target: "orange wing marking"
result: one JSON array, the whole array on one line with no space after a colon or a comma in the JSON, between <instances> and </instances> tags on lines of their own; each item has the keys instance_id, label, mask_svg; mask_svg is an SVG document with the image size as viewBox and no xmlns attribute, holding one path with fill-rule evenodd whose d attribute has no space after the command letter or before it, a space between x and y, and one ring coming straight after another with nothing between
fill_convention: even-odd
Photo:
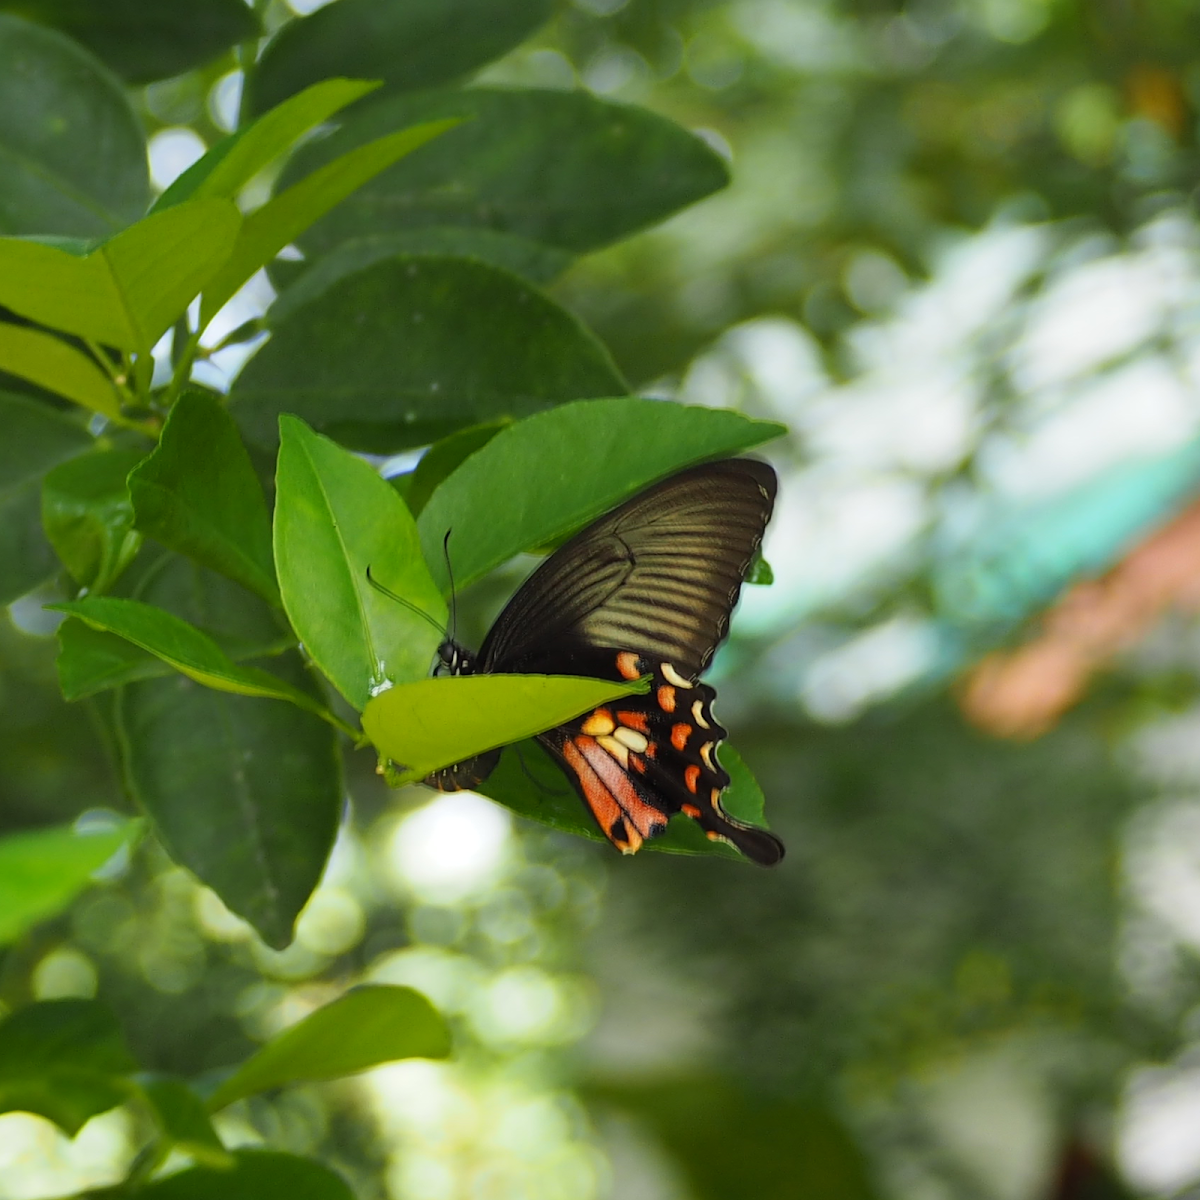
<instances>
[{"instance_id":1,"label":"orange wing marking","mask_svg":"<svg viewBox=\"0 0 1200 1200\"><path fill-rule=\"evenodd\" d=\"M646 714L641 712L620 710L616 713L619 723L645 734L649 734L650 730Z\"/></svg>"},{"instance_id":2,"label":"orange wing marking","mask_svg":"<svg viewBox=\"0 0 1200 1200\"><path fill-rule=\"evenodd\" d=\"M701 771L700 767L693 764L688 766L685 771L684 776L685 784L689 792L696 795L698 781Z\"/></svg>"},{"instance_id":3,"label":"orange wing marking","mask_svg":"<svg viewBox=\"0 0 1200 1200\"><path fill-rule=\"evenodd\" d=\"M641 675L641 664L637 655L631 652L626 651L617 653L616 660L616 667L618 672L624 679L633 681Z\"/></svg>"},{"instance_id":4,"label":"orange wing marking","mask_svg":"<svg viewBox=\"0 0 1200 1200\"><path fill-rule=\"evenodd\" d=\"M578 736L564 744L563 754L568 764L578 775L587 802L604 832L623 853L635 853L646 838L653 836L665 828L666 819L662 813L641 799L624 770L594 738Z\"/></svg>"},{"instance_id":5,"label":"orange wing marking","mask_svg":"<svg viewBox=\"0 0 1200 1200\"><path fill-rule=\"evenodd\" d=\"M660 708L665 712L669 714L674 712L676 704L676 689L670 686L662 685L657 690L657 700Z\"/></svg>"},{"instance_id":6,"label":"orange wing marking","mask_svg":"<svg viewBox=\"0 0 1200 1200\"><path fill-rule=\"evenodd\" d=\"M615 725L611 712L605 708L601 707L593 711L583 722L581 726L581 732L592 737L596 737L609 735L613 732Z\"/></svg>"},{"instance_id":7,"label":"orange wing marking","mask_svg":"<svg viewBox=\"0 0 1200 1200\"><path fill-rule=\"evenodd\" d=\"M685 723L678 723L672 726L671 735L671 742L675 749L681 752L685 749L688 740L692 731L692 727Z\"/></svg>"}]
</instances>

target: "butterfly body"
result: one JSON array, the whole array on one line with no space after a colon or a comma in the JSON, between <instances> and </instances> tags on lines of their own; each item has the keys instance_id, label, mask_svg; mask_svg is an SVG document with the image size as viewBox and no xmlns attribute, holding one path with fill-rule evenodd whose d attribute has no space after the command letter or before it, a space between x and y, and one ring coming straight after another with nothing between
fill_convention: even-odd
<instances>
[{"instance_id":1,"label":"butterfly body","mask_svg":"<svg viewBox=\"0 0 1200 1200\"><path fill-rule=\"evenodd\" d=\"M731 782L716 754L726 732L711 713L715 691L699 679L728 630L729 619L770 517L777 483L771 467L751 460L730 459L690 468L650 487L598 519L555 551L522 585L491 628L477 656L448 639L438 653L444 666L454 674L485 672L574 675L625 682L649 676L650 692L613 701L537 737L569 778L608 839L624 853L634 853L646 840L664 831L670 816L681 811L699 822L707 836L730 842L755 861L769 866L783 857L783 846L773 835L730 818L720 807L720 794ZM425 782L446 792L478 786L499 762L499 748L431 774Z\"/></svg>"}]
</instances>

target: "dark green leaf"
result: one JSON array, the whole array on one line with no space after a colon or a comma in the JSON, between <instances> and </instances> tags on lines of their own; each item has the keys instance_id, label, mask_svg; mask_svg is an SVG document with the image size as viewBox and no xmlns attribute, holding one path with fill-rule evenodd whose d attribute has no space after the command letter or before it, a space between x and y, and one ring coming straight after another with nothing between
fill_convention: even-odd
<instances>
[{"instance_id":1,"label":"dark green leaf","mask_svg":"<svg viewBox=\"0 0 1200 1200\"><path fill-rule=\"evenodd\" d=\"M426 676L447 611L422 558L414 520L399 496L369 465L289 416L281 419L274 538L276 562L285 609L308 654L355 708L361 711L372 691L388 682L401 682ZM370 585L368 569L374 579L428 615L427 621Z\"/></svg>"},{"instance_id":2,"label":"dark green leaf","mask_svg":"<svg viewBox=\"0 0 1200 1200\"><path fill-rule=\"evenodd\" d=\"M0 520L0 605L6 605L52 575L56 568L56 557L43 532L41 520L41 485L44 474L51 468L94 445L94 441L77 422L36 401L0 391Z\"/></svg>"},{"instance_id":3,"label":"dark green leaf","mask_svg":"<svg viewBox=\"0 0 1200 1200\"><path fill-rule=\"evenodd\" d=\"M430 447L418 464L403 494L411 513L418 515L440 483L468 457L483 446L510 422L502 421L467 428L451 435Z\"/></svg>"},{"instance_id":4,"label":"dark green leaf","mask_svg":"<svg viewBox=\"0 0 1200 1200\"><path fill-rule=\"evenodd\" d=\"M338 133L301 149L285 171L280 187L352 148L398 128L444 117L468 118L462 125L365 185L299 240L308 258L317 258L349 239L430 226L478 227L518 236L576 253L595 249L652 224L724 186L729 177L724 163L704 142L668 120L646 110L600 100L584 91L472 89L370 99L347 117Z\"/></svg>"},{"instance_id":5,"label":"dark green leaf","mask_svg":"<svg viewBox=\"0 0 1200 1200\"><path fill-rule=\"evenodd\" d=\"M140 1079L142 1093L152 1109L163 1139L171 1147L177 1149L203 1164L227 1169L233 1166L233 1157L225 1148L210 1119L204 1101L183 1080L168 1076L151 1076Z\"/></svg>"},{"instance_id":6,"label":"dark green leaf","mask_svg":"<svg viewBox=\"0 0 1200 1200\"><path fill-rule=\"evenodd\" d=\"M170 674L174 668L161 659L119 636L94 629L79 619L70 617L60 625L57 634L60 647L56 665L61 690L68 701L76 700L121 684Z\"/></svg>"},{"instance_id":7,"label":"dark green leaf","mask_svg":"<svg viewBox=\"0 0 1200 1200\"><path fill-rule=\"evenodd\" d=\"M142 83L177 75L205 63L236 43L257 38L259 24L244 0L116 0L4 0L0 6L62 31L81 43L129 83Z\"/></svg>"},{"instance_id":8,"label":"dark green leaf","mask_svg":"<svg viewBox=\"0 0 1200 1200\"><path fill-rule=\"evenodd\" d=\"M106 448L78 456L52 469L44 478L42 489L42 518L47 537L75 582L92 593L107 591L136 554L141 542L140 534L133 529L133 510L125 478L144 455L140 449Z\"/></svg>"},{"instance_id":9,"label":"dark green leaf","mask_svg":"<svg viewBox=\"0 0 1200 1200\"><path fill-rule=\"evenodd\" d=\"M118 693L118 720L128 785L173 857L216 890L227 905L251 922L271 945L282 946L290 939L292 923L319 878L333 840L342 802L340 758L335 730L292 705L216 692L175 675L130 685ZM170 554L139 593L141 599L167 608L225 642L249 645L279 636L279 623L266 604L234 583ZM281 682L320 697L298 654L287 654L269 663Z\"/></svg>"},{"instance_id":10,"label":"dark green leaf","mask_svg":"<svg viewBox=\"0 0 1200 1200\"><path fill-rule=\"evenodd\" d=\"M341 1176L316 1161L274 1151L245 1149L232 1152L232 1168L196 1166L155 1181L138 1190L136 1196L147 1200L264 1200L354 1200L354 1195Z\"/></svg>"},{"instance_id":11,"label":"dark green leaf","mask_svg":"<svg viewBox=\"0 0 1200 1200\"><path fill-rule=\"evenodd\" d=\"M784 425L749 419L733 411L684 406L669 402L626 397L568 404L512 424L475 452L436 489L417 520L426 557L434 577L445 586L448 581L440 550L446 530L453 528L453 568L457 584L462 587L519 552L552 543L605 512L633 492L674 471L706 459L738 453L786 433Z\"/></svg>"},{"instance_id":12,"label":"dark green leaf","mask_svg":"<svg viewBox=\"0 0 1200 1200\"><path fill-rule=\"evenodd\" d=\"M27 1111L46 1117L73 1137L88 1119L124 1101L132 1091L125 1077L137 1067L124 1044L121 1032L108 1008L94 1001L73 999L42 1002L20 1009L0 1021L0 1111Z\"/></svg>"},{"instance_id":13,"label":"dark green leaf","mask_svg":"<svg viewBox=\"0 0 1200 1200\"><path fill-rule=\"evenodd\" d=\"M552 10L551 0L339 0L300 20L286 24L266 48L248 86L245 111L258 114L317 80L339 75L382 79L390 88L410 90L437 86L465 75L516 46L549 17Z\"/></svg>"},{"instance_id":14,"label":"dark green leaf","mask_svg":"<svg viewBox=\"0 0 1200 1200\"><path fill-rule=\"evenodd\" d=\"M315 1011L262 1047L216 1090L208 1104L213 1112L239 1099L288 1084L332 1079L356 1073L387 1062L413 1057L444 1058L451 1052L450 1034L445 1022L426 997L407 987L374 985L357 987Z\"/></svg>"},{"instance_id":15,"label":"dark green leaf","mask_svg":"<svg viewBox=\"0 0 1200 1200\"><path fill-rule=\"evenodd\" d=\"M385 261L337 283L286 319L234 382L231 410L252 442L273 444L278 413L296 413L322 432L352 447L384 452L424 444L462 427L530 413L571 398L623 394L627 389L604 347L570 315L532 286L504 271L469 260L430 256Z\"/></svg>"},{"instance_id":16,"label":"dark green leaf","mask_svg":"<svg viewBox=\"0 0 1200 1200\"><path fill-rule=\"evenodd\" d=\"M261 487L233 419L215 398L194 391L181 397L170 413L157 450L131 475L129 486L139 529L164 545L228 576L272 603L279 603L271 546L270 519Z\"/></svg>"},{"instance_id":17,"label":"dark green leaf","mask_svg":"<svg viewBox=\"0 0 1200 1200\"><path fill-rule=\"evenodd\" d=\"M62 826L10 834L0 839L0 945L11 943L35 924L59 913L89 884L92 874L106 862L131 835L134 825L126 820L110 828L93 832L81 832Z\"/></svg>"},{"instance_id":18,"label":"dark green leaf","mask_svg":"<svg viewBox=\"0 0 1200 1200\"><path fill-rule=\"evenodd\" d=\"M552 281L575 260L572 254L522 237L481 228L428 226L416 229L349 239L309 264L277 259L268 268L274 284L284 290L271 307L270 320L277 325L339 280L386 259L416 254L428 254L476 259L541 284Z\"/></svg>"},{"instance_id":19,"label":"dark green leaf","mask_svg":"<svg viewBox=\"0 0 1200 1200\"><path fill-rule=\"evenodd\" d=\"M8 15L0 15L0 232L12 234L58 234L83 237L107 236L141 216L150 197L145 136L124 89L90 54L64 35Z\"/></svg>"},{"instance_id":20,"label":"dark green leaf","mask_svg":"<svg viewBox=\"0 0 1200 1200\"><path fill-rule=\"evenodd\" d=\"M810 1103L748 1095L730 1084L712 1078L689 1078L669 1083L596 1085L586 1090L588 1097L629 1110L649 1126L672 1154L697 1200L793 1200L797 1197L835 1197L839 1200L872 1200L877 1195L864 1156L840 1122L826 1110Z\"/></svg>"},{"instance_id":21,"label":"dark green leaf","mask_svg":"<svg viewBox=\"0 0 1200 1200\"><path fill-rule=\"evenodd\" d=\"M342 79L327 79L297 95L223 139L185 171L159 196L151 210L157 212L191 198L234 198L251 179L287 150L296 140L348 104L373 90L378 84L369 81Z\"/></svg>"},{"instance_id":22,"label":"dark green leaf","mask_svg":"<svg viewBox=\"0 0 1200 1200\"><path fill-rule=\"evenodd\" d=\"M401 767L406 778L420 779L439 768L466 760L489 749L516 742L560 724L611 700L643 690L644 686L568 676L483 674L426 678L397 686L371 697L363 712L363 730L381 753Z\"/></svg>"},{"instance_id":23,"label":"dark green leaf","mask_svg":"<svg viewBox=\"0 0 1200 1200\"><path fill-rule=\"evenodd\" d=\"M598 841L606 840L573 786L537 741L527 740L505 749L497 768L475 790L527 818L560 831ZM735 749L727 742L720 747L719 760L732 777L730 786L722 797L722 805L734 818L765 828L762 791ZM680 854L710 856L746 861L734 847L707 838L695 821L682 814L674 815L663 834L644 843L643 850Z\"/></svg>"}]
</instances>

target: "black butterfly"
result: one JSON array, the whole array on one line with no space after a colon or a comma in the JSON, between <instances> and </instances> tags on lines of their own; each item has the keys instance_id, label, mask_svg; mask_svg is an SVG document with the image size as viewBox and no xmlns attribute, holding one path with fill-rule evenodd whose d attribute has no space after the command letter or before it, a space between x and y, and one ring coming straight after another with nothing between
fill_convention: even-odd
<instances>
[{"instance_id":1,"label":"black butterfly","mask_svg":"<svg viewBox=\"0 0 1200 1200\"><path fill-rule=\"evenodd\" d=\"M689 468L653 485L594 522L557 549L522 585L493 624L477 656L449 638L439 648L440 661L451 674L510 673L573 675L626 680L652 675L650 693L625 697L539 735L539 741L566 773L608 839L625 854L637 851L645 840L665 831L669 816L680 811L697 820L709 838L728 841L756 863L772 866L784 856L783 844L772 834L732 819L720 807L720 796L731 780L717 759L717 747L727 734L712 715L713 688L697 681L728 631L729 619L772 512L778 479L769 465L748 459L727 459ZM431 774L424 782L445 792L475 787L496 768L501 747Z\"/></svg>"}]
</instances>

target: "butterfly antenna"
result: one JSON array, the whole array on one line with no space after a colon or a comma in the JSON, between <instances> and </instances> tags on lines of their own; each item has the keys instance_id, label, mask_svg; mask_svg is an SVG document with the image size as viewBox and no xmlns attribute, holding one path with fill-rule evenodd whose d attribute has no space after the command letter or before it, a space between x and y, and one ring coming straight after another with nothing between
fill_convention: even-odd
<instances>
[{"instance_id":1,"label":"butterfly antenna","mask_svg":"<svg viewBox=\"0 0 1200 1200\"><path fill-rule=\"evenodd\" d=\"M408 609L428 622L445 638L447 630L429 614L414 604L385 586L372 576L369 564L365 573L369 584L388 598Z\"/></svg>"},{"instance_id":2,"label":"butterfly antenna","mask_svg":"<svg viewBox=\"0 0 1200 1200\"><path fill-rule=\"evenodd\" d=\"M449 639L453 642L457 642L457 615L456 592L448 546L452 529L447 529L443 541L443 553L450 585L450 605L451 619Z\"/></svg>"},{"instance_id":3,"label":"butterfly antenna","mask_svg":"<svg viewBox=\"0 0 1200 1200\"><path fill-rule=\"evenodd\" d=\"M538 790L552 796L561 796L570 795L569 790L552 788L543 781L536 778L530 769L519 746L514 746L518 761L524 774Z\"/></svg>"}]
</instances>

